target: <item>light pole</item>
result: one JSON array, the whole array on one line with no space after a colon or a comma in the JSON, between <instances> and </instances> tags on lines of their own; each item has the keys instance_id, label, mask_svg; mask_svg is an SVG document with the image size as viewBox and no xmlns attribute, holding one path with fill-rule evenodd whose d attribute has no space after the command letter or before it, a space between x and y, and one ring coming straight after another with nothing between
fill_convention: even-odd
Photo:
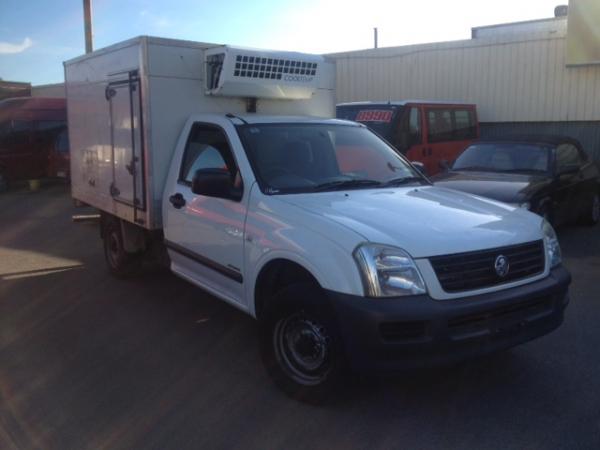
<instances>
[{"instance_id":1,"label":"light pole","mask_svg":"<svg viewBox=\"0 0 600 450\"><path fill-rule=\"evenodd\" d=\"M90 54L93 50L92 25L91 0L83 0L84 23L85 45L85 52Z\"/></svg>"}]
</instances>

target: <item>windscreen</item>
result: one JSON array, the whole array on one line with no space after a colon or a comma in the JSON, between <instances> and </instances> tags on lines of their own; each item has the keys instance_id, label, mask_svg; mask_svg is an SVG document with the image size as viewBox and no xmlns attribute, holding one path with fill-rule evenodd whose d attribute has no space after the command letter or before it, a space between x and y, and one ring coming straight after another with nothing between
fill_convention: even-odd
<instances>
[{"instance_id":1,"label":"windscreen","mask_svg":"<svg viewBox=\"0 0 600 450\"><path fill-rule=\"evenodd\" d=\"M517 143L478 143L470 146L458 157L453 166L453 170L471 170L501 172L537 172L544 173L549 171L550 157L550 151L549 147L535 144Z\"/></svg>"},{"instance_id":2,"label":"windscreen","mask_svg":"<svg viewBox=\"0 0 600 450\"><path fill-rule=\"evenodd\" d=\"M397 123L401 115L403 106L382 104L380 105L340 105L336 107L336 117L340 119L349 120L361 123L370 128L389 142L394 142L394 132L397 128Z\"/></svg>"},{"instance_id":3,"label":"windscreen","mask_svg":"<svg viewBox=\"0 0 600 450\"><path fill-rule=\"evenodd\" d=\"M238 130L256 175L264 191L270 194L323 191L327 190L373 188L408 182L428 182L387 144L365 127L334 124L261 124L239 126Z\"/></svg>"}]
</instances>

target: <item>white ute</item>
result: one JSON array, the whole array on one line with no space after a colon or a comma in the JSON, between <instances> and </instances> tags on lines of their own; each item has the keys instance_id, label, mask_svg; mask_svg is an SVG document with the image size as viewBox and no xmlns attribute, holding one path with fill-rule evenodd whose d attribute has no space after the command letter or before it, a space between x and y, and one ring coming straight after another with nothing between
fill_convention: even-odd
<instances>
[{"instance_id":1,"label":"white ute","mask_svg":"<svg viewBox=\"0 0 600 450\"><path fill-rule=\"evenodd\" d=\"M389 145L361 124L317 117L333 117L335 65L321 56L247 49L142 36L65 62L73 197L101 210L101 232L109 271L120 277L134 275L144 259L167 254L170 270L259 320L262 358L277 384L293 396L320 396L331 390L346 370L387 372L410 367L445 364L517 345L550 332L561 324L568 299L569 272L562 266L558 241L551 226L535 214L494 201L435 187Z\"/></svg>"}]
</instances>

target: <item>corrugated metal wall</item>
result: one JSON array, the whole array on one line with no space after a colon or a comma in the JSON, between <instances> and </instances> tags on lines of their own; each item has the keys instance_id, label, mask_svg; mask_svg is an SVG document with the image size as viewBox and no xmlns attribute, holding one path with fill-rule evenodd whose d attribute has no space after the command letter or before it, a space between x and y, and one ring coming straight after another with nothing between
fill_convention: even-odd
<instances>
[{"instance_id":1,"label":"corrugated metal wall","mask_svg":"<svg viewBox=\"0 0 600 450\"><path fill-rule=\"evenodd\" d=\"M523 135L527 134L540 135L557 135L573 137L579 140L588 154L593 157L596 161L600 161L600 121L582 121L580 122L531 122L509 123L481 123L481 137L484 139L491 139L511 135Z\"/></svg>"},{"instance_id":2,"label":"corrugated metal wall","mask_svg":"<svg viewBox=\"0 0 600 450\"><path fill-rule=\"evenodd\" d=\"M481 122L555 122L600 120L600 66L565 67L565 37L564 30L554 30L542 35L511 35L451 42L365 50L328 55L337 60L337 102L372 100L398 100L415 98L448 101L463 101L477 104Z\"/></svg>"}]
</instances>

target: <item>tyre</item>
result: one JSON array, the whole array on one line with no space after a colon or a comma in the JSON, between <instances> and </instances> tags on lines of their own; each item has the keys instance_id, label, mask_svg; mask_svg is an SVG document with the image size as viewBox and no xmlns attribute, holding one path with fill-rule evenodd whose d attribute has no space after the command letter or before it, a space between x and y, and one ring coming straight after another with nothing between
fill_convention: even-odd
<instances>
[{"instance_id":1,"label":"tyre","mask_svg":"<svg viewBox=\"0 0 600 450\"><path fill-rule=\"evenodd\" d=\"M588 207L584 213L581 219L582 223L588 225L592 226L597 224L600 220L600 194L596 193L591 199Z\"/></svg>"},{"instance_id":2,"label":"tyre","mask_svg":"<svg viewBox=\"0 0 600 450\"><path fill-rule=\"evenodd\" d=\"M325 296L320 287L310 283L297 283L284 288L272 297L260 327L260 349L264 365L277 386L293 398L310 403L320 403L330 398L341 385L346 377L347 370L343 355L343 346L334 317L327 305Z\"/></svg>"},{"instance_id":3,"label":"tyre","mask_svg":"<svg viewBox=\"0 0 600 450\"><path fill-rule=\"evenodd\" d=\"M142 261L142 255L138 253L130 253L124 250L123 239L120 222L115 219L107 219L103 225L103 237L105 258L109 272L117 278L128 278L138 274L141 269Z\"/></svg>"}]
</instances>

